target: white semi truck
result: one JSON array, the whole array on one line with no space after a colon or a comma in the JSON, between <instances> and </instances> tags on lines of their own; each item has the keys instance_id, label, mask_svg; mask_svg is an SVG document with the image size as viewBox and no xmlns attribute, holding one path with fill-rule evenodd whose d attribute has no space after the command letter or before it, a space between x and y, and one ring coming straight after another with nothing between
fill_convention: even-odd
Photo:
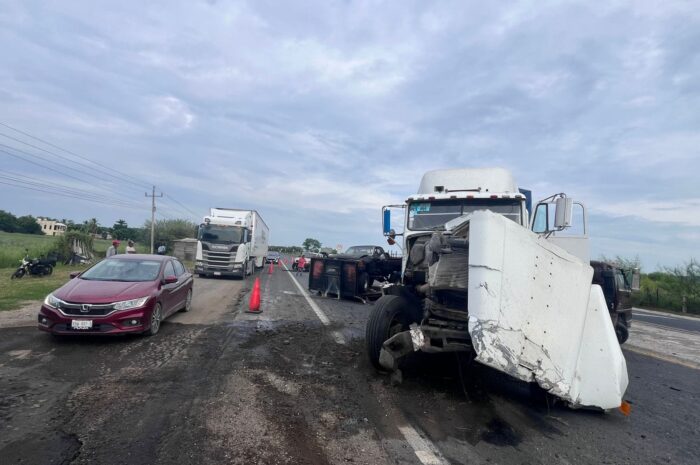
<instances>
[{"instance_id":1,"label":"white semi truck","mask_svg":"<svg viewBox=\"0 0 700 465\"><path fill-rule=\"evenodd\" d=\"M268 250L269 230L258 211L226 208L211 208L209 215L204 217L203 223L199 226L196 256L195 271L200 277L209 276L234 276L244 278L252 273L255 268L263 267Z\"/></svg>"},{"instance_id":2,"label":"white semi truck","mask_svg":"<svg viewBox=\"0 0 700 465\"><path fill-rule=\"evenodd\" d=\"M548 392L565 400L572 406L608 409L621 406L628 379L626 364L615 334L602 290L592 283L593 270L589 264L585 207L560 193L537 204L531 223L529 217L529 198L519 189L510 173L502 169L454 169L430 171L424 175L417 194L411 195L403 205L383 207L384 232L390 244L403 239L403 257L401 283L385 286L382 297L377 301L366 327L367 351L371 362L379 369L399 370L401 358L415 351L432 352L470 352L477 361L525 381L537 383ZM391 228L391 208L404 208L403 232ZM580 213L580 223L571 222L574 205ZM572 223L581 233L572 234Z\"/></svg>"}]
</instances>

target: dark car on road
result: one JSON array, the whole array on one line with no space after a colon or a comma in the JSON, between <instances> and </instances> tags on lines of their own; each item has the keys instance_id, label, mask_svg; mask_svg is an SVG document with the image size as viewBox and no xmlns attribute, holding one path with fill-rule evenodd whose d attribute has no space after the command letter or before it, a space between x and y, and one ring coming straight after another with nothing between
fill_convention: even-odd
<instances>
[{"instance_id":1,"label":"dark car on road","mask_svg":"<svg viewBox=\"0 0 700 465\"><path fill-rule=\"evenodd\" d=\"M179 260L168 256L131 254L113 256L98 263L81 273L70 274L73 279L47 296L38 314L38 329L57 335L141 333L148 335L157 334L163 320L179 310L190 311L192 302L193 284L192 275Z\"/></svg>"},{"instance_id":2,"label":"dark car on road","mask_svg":"<svg viewBox=\"0 0 700 465\"><path fill-rule=\"evenodd\" d=\"M279 252L273 251L268 251L266 258L266 263L271 263L278 264L281 257Z\"/></svg>"}]
</instances>

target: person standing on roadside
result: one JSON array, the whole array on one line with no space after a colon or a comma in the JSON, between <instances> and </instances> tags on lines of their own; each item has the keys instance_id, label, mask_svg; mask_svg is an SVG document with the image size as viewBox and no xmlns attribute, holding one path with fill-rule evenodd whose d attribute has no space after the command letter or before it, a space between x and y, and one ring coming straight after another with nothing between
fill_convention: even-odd
<instances>
[{"instance_id":1,"label":"person standing on roadside","mask_svg":"<svg viewBox=\"0 0 700 465\"><path fill-rule=\"evenodd\" d=\"M297 269L296 269L298 277L303 272L305 267L306 261L304 254L301 254L301 255L298 260L297 265Z\"/></svg>"},{"instance_id":2,"label":"person standing on roadside","mask_svg":"<svg viewBox=\"0 0 700 465\"><path fill-rule=\"evenodd\" d=\"M129 240L127 244L126 251L127 254L135 254L136 252L136 251L133 240Z\"/></svg>"},{"instance_id":3,"label":"person standing on roadside","mask_svg":"<svg viewBox=\"0 0 700 465\"><path fill-rule=\"evenodd\" d=\"M113 240L112 245L107 249L106 254L106 258L108 258L114 255L118 254L118 247L120 243L118 240Z\"/></svg>"}]
</instances>

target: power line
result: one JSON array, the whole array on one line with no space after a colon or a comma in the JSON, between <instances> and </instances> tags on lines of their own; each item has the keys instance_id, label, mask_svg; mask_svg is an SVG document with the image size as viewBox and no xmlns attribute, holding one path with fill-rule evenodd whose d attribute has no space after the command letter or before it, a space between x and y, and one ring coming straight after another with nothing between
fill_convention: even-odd
<instances>
[{"instance_id":1,"label":"power line","mask_svg":"<svg viewBox=\"0 0 700 465\"><path fill-rule=\"evenodd\" d=\"M25 136L38 141L88 162L94 165L102 170L102 166L89 158L64 148L28 133L13 127L3 122L0 122L1 125ZM123 181L129 182L140 187L151 187L146 183L142 181L136 183L131 180L132 176L115 169L112 169L113 173L109 172L105 173L120 180L114 173L119 174L124 177L120 179ZM36 147L26 142L12 138L14 140L34 147ZM46 151L60 157L61 156L52 152L39 148L41 150ZM12 137L2 134L6 137L10 138ZM78 162L72 161L77 164Z\"/></svg>"},{"instance_id":2,"label":"power line","mask_svg":"<svg viewBox=\"0 0 700 465\"><path fill-rule=\"evenodd\" d=\"M106 170L99 164L89 158L16 128L6 123L0 121L0 125L11 130L56 149L88 162L96 167L90 166L54 152L0 132L1 136L49 154L91 171L87 172L55 161L49 160L37 154L33 154L20 149L2 144L0 146L37 158L45 162L54 164L60 167L79 172L91 177L100 177L95 175L94 171L122 182L126 182L139 187L150 186L146 183L132 176L115 169ZM0 151L27 162L59 173L63 175L79 181L93 185L91 182L84 180L60 170L54 168L6 151L0 149ZM167 195L168 198L180 206L181 213L187 212L186 215L192 215L192 219L199 220L199 215L191 210L172 196ZM123 194L123 191L113 193ZM109 180L110 184L115 181Z\"/></svg>"},{"instance_id":3,"label":"power line","mask_svg":"<svg viewBox=\"0 0 700 465\"><path fill-rule=\"evenodd\" d=\"M90 192L83 189L76 189L58 184L54 184L43 182L32 181L14 173L7 173L4 175L0 173L0 178L24 185L34 186L52 192L64 194L69 194L78 198L90 199L108 202L111 204L140 209L145 206L131 202Z\"/></svg>"},{"instance_id":4,"label":"power line","mask_svg":"<svg viewBox=\"0 0 700 465\"><path fill-rule=\"evenodd\" d=\"M167 194L165 194L165 196L179 205L196 218L199 219L200 215L199 215L195 213L184 205L169 195Z\"/></svg>"},{"instance_id":5,"label":"power line","mask_svg":"<svg viewBox=\"0 0 700 465\"><path fill-rule=\"evenodd\" d=\"M31 153L18 148L0 143L0 147L24 154L38 159L44 162L64 168L93 178L96 174L85 171L51 160L37 154ZM9 154L24 161L30 163L55 171L78 180L91 186L93 186L94 182L83 178L79 178L73 175L57 169L52 166L42 165L30 159L25 158L20 155L14 154ZM110 189L117 194L123 194L122 190L117 191ZM108 183L115 183L111 180L106 180Z\"/></svg>"},{"instance_id":6,"label":"power line","mask_svg":"<svg viewBox=\"0 0 700 465\"><path fill-rule=\"evenodd\" d=\"M96 199L89 198L82 196L73 195L35 187L30 187L25 185L12 183L4 181L0 181L0 184L23 189L45 193L66 197L89 202L102 204L120 208L128 208L132 209L135 207L122 205Z\"/></svg>"},{"instance_id":7,"label":"power line","mask_svg":"<svg viewBox=\"0 0 700 465\"><path fill-rule=\"evenodd\" d=\"M74 195L81 196L81 197L107 201L114 204L119 204L126 207L139 208L137 209L144 208L144 206L136 203L127 201L122 199L118 199L82 189L74 188L57 183L50 185L45 182L34 180L23 175L9 172L5 172L4 174L0 173L0 178L15 182L22 184L26 184L36 186L47 190Z\"/></svg>"}]
</instances>

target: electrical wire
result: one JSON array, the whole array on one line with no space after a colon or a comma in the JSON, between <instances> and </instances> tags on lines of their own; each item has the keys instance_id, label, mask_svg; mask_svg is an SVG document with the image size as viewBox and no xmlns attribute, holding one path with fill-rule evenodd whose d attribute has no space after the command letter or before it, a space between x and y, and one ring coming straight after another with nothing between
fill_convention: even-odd
<instances>
[{"instance_id":1,"label":"electrical wire","mask_svg":"<svg viewBox=\"0 0 700 465\"><path fill-rule=\"evenodd\" d=\"M130 209L134 209L134 206L129 206L117 204L96 199L87 198L83 196L72 195L67 193L62 193L50 190L18 184L8 182L4 181L0 181L0 184L23 189L51 194L79 200L111 206L119 208Z\"/></svg>"},{"instance_id":2,"label":"electrical wire","mask_svg":"<svg viewBox=\"0 0 700 465\"><path fill-rule=\"evenodd\" d=\"M21 184L26 184L55 192L81 196L85 198L95 199L134 208L143 208L145 205L107 196L82 189L75 188L56 183L48 184L44 182L32 180L18 174L5 172L0 174L0 178Z\"/></svg>"},{"instance_id":3,"label":"electrical wire","mask_svg":"<svg viewBox=\"0 0 700 465\"><path fill-rule=\"evenodd\" d=\"M100 171L110 176L123 181L131 183L139 187L143 187L150 188L151 186L143 181L137 182L132 181L132 176L115 169L106 172L101 165L87 157L81 155L73 151L64 148L40 138L21 130L15 128L1 121L0 125L32 139L69 154L95 165ZM19 139L0 133L3 136L54 155L60 158L64 158L76 164L82 164L80 163L47 150L33 145ZM121 177L116 175L115 173L121 175ZM86 166L83 162L82 166Z\"/></svg>"},{"instance_id":4,"label":"electrical wire","mask_svg":"<svg viewBox=\"0 0 700 465\"><path fill-rule=\"evenodd\" d=\"M152 186L134 177L115 169L107 171L99 164L89 158L45 140L0 121L0 125L25 136L90 163L96 167L90 166L54 152L0 132L1 136L49 154L91 171L89 172L66 165L54 160L49 160L42 156L25 151L18 148L2 144L0 146L33 157L38 158L44 162L51 163L63 168L78 172L91 177L97 177L95 171L103 175L102 179L107 180L104 175L121 182L127 182L135 186L151 188ZM7 151L0 148L0 152L5 153L21 160L61 174L72 179L94 186L94 183L83 179L55 168ZM172 207L165 207L177 215L184 213L198 222L199 216L171 195L163 194L180 207L176 208ZM124 190L114 191L105 189L119 195L124 195ZM107 181L114 184L112 180Z\"/></svg>"}]
</instances>

